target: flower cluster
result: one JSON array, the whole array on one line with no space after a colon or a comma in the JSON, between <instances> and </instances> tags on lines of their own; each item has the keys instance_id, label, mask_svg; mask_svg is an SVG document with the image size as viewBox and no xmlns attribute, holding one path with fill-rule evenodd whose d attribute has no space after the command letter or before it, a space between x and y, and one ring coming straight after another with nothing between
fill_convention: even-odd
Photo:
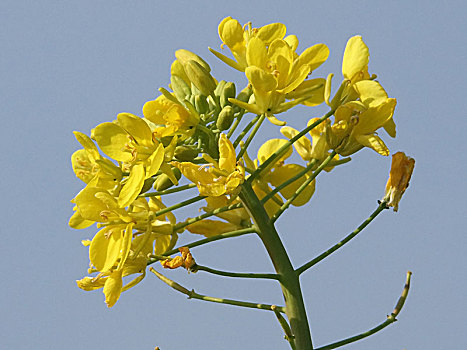
<instances>
[{"instance_id":1,"label":"flower cluster","mask_svg":"<svg viewBox=\"0 0 467 350\"><path fill-rule=\"evenodd\" d=\"M88 136L75 131L76 138L83 148L72 154L72 166L76 175L86 185L71 202L76 206L68 225L79 230L95 224L99 229L92 239L82 243L89 248L90 275L76 282L84 290L103 289L108 307L114 306L123 291L135 285L144 278L147 263L163 260L164 266L172 268L194 264L188 250L182 257L165 260L156 257L168 256L175 245L179 235L185 231L209 237L245 229L252 225L251 214L244 209L238 195L247 181L271 218L289 205L301 206L309 202L315 190L315 178L321 170L331 171L334 167L350 160L344 158L367 146L384 156L390 153L376 131L383 127L390 136L395 137L394 111L396 103L368 71L369 51L361 37L355 36L348 41L342 64L343 81L331 99L332 73L326 78L310 78L311 74L328 59L329 50L325 44L315 44L298 53L298 37L287 34L285 24L274 23L255 29L250 23L243 26L229 16L219 24L219 36L234 58L211 49L212 53L230 66L245 74L250 84L238 93L235 83L214 79L209 64L199 56L187 50L177 50L170 71L170 83L167 88L160 88L160 95L144 104L141 116L125 113L118 114L115 120L97 125ZM275 116L299 104L312 107L326 102L331 110L325 118L312 118L302 132L286 125ZM200 195L187 200L188 205L204 198L207 203L204 214L178 222L172 212L182 206L184 202L167 207L164 203L170 194L188 190L196 187ZM272 138L259 147L255 161L249 158L247 150L265 118L279 127L284 138ZM387 196L397 209L398 193L389 189ZM295 148L303 163L299 164L288 162ZM249 118L248 112L256 114L256 118Z\"/></svg>"}]
</instances>

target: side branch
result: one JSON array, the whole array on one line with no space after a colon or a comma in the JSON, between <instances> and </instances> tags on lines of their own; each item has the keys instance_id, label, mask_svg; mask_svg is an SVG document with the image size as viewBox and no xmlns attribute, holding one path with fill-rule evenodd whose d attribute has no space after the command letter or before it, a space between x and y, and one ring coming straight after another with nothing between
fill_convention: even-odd
<instances>
[{"instance_id":1,"label":"side branch","mask_svg":"<svg viewBox=\"0 0 467 350\"><path fill-rule=\"evenodd\" d=\"M333 343L314 349L317 350L329 350L337 348L357 341L367 337L374 334L383 329L389 325L397 321L396 317L400 312L406 300L409 291L412 272L408 271L406 279L406 284L393 312L389 315L385 321L377 326L367 331L355 336Z\"/></svg>"},{"instance_id":2,"label":"side branch","mask_svg":"<svg viewBox=\"0 0 467 350\"><path fill-rule=\"evenodd\" d=\"M206 266L195 264L190 270L193 272L204 271L209 273L227 277L245 278L266 279L270 279L279 280L280 276L278 274L258 273L247 273L231 272L218 270L210 268Z\"/></svg>"},{"instance_id":3,"label":"side branch","mask_svg":"<svg viewBox=\"0 0 467 350\"><path fill-rule=\"evenodd\" d=\"M197 293L193 290L189 290L177 283L161 274L151 267L150 270L152 272L161 280L168 285L174 289L188 296L189 299L195 299L218 303L226 304L231 305L249 308L259 309L271 311L285 312L285 308L273 305L257 303L247 302L229 299L209 297L210 296L202 295Z\"/></svg>"},{"instance_id":4,"label":"side branch","mask_svg":"<svg viewBox=\"0 0 467 350\"><path fill-rule=\"evenodd\" d=\"M367 226L375 219L377 215L383 211L383 210L388 208L386 201L381 201L379 205L375 211L355 230L329 249L310 261L300 267L296 269L297 274L299 275L307 270L324 259L343 246L356 236Z\"/></svg>"},{"instance_id":5,"label":"side branch","mask_svg":"<svg viewBox=\"0 0 467 350\"><path fill-rule=\"evenodd\" d=\"M192 248L199 246L222 239L236 237L247 234L256 232L256 228L250 227L248 228L242 229L221 234L203 239L184 245L184 247ZM173 254L179 253L178 247L173 249L166 252L160 256L155 256L148 260L147 265L150 265L160 260L164 260L167 257Z\"/></svg>"}]
</instances>

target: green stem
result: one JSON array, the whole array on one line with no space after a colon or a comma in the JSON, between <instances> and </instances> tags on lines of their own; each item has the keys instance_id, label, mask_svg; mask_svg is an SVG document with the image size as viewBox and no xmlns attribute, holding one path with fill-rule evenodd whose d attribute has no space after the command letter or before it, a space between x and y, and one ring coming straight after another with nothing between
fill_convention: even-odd
<instances>
[{"instance_id":1,"label":"green stem","mask_svg":"<svg viewBox=\"0 0 467 350\"><path fill-rule=\"evenodd\" d=\"M236 118L227 134L227 138L231 139L230 138L238 126L242 118L245 113L245 110L242 110Z\"/></svg>"},{"instance_id":2,"label":"green stem","mask_svg":"<svg viewBox=\"0 0 467 350\"><path fill-rule=\"evenodd\" d=\"M356 229L339 242L315 258L295 270L299 275L318 263L324 259L343 246L356 236L377 217L383 210L388 208L386 202L382 201L377 208L363 223L359 225L357 229Z\"/></svg>"},{"instance_id":3,"label":"green stem","mask_svg":"<svg viewBox=\"0 0 467 350\"><path fill-rule=\"evenodd\" d=\"M280 312L276 311L274 306L273 310L279 323L284 331L284 338L288 341L290 345L292 350L296 350L296 348L293 334L287 321L282 315Z\"/></svg>"},{"instance_id":4,"label":"green stem","mask_svg":"<svg viewBox=\"0 0 467 350\"><path fill-rule=\"evenodd\" d=\"M192 248L206 244L212 242L223 239L236 237L247 234L256 232L256 228L250 227L248 228L242 229L221 234L203 239L184 245L184 247ZM161 256L166 257L175 254L179 252L179 248L175 248L166 252ZM162 259L158 257L148 260L147 265L150 265Z\"/></svg>"},{"instance_id":5,"label":"green stem","mask_svg":"<svg viewBox=\"0 0 467 350\"><path fill-rule=\"evenodd\" d=\"M250 134L244 144L241 148L236 158L237 158L237 161L241 158L247 149L249 145L258 131L260 127L266 116L265 114L262 114L260 118L258 120Z\"/></svg>"},{"instance_id":6,"label":"green stem","mask_svg":"<svg viewBox=\"0 0 467 350\"><path fill-rule=\"evenodd\" d=\"M160 279L174 289L188 296L189 299L195 299L218 303L226 304L231 305L249 308L259 309L271 311L274 309L280 312L284 312L284 308L278 306L266 304L255 303L221 298L216 298L203 295L197 293L193 290L189 290L177 283L161 274L151 267L150 270L152 272Z\"/></svg>"},{"instance_id":7,"label":"green stem","mask_svg":"<svg viewBox=\"0 0 467 350\"><path fill-rule=\"evenodd\" d=\"M339 341L320 347L314 350L329 350L337 348L357 341L367 337L374 334L383 329L389 325L397 321L396 317L399 313L407 297L409 291L411 274L410 270L407 274L406 284L405 285L403 291L394 311L388 316L386 320L377 326L367 331L352 337Z\"/></svg>"},{"instance_id":8,"label":"green stem","mask_svg":"<svg viewBox=\"0 0 467 350\"><path fill-rule=\"evenodd\" d=\"M190 269L194 272L201 271L203 271L218 275L227 277L244 278L268 279L273 279L278 280L279 278L280 277L276 274L258 273L245 273L231 272L214 269L204 266L196 264Z\"/></svg>"},{"instance_id":9,"label":"green stem","mask_svg":"<svg viewBox=\"0 0 467 350\"><path fill-rule=\"evenodd\" d=\"M330 110L329 112L303 130L291 139L281 147L274 153L263 163L259 166L256 170L248 179L250 183L257 177L259 176L261 172L265 170L268 166L276 161L287 149L289 147L299 139L311 130L324 121L329 118L334 114L334 110Z\"/></svg>"},{"instance_id":10,"label":"green stem","mask_svg":"<svg viewBox=\"0 0 467 350\"><path fill-rule=\"evenodd\" d=\"M139 197L147 197L160 196L168 194L176 193L182 191L196 187L196 184L192 183L191 183L189 184L188 184L180 186L165 190L156 192L149 193L145 193L138 196Z\"/></svg>"},{"instance_id":11,"label":"green stem","mask_svg":"<svg viewBox=\"0 0 467 350\"><path fill-rule=\"evenodd\" d=\"M180 208L185 206L196 202L205 199L203 198L207 198L204 196L197 196L179 203L166 208L160 210L154 213L156 217L162 215L166 213Z\"/></svg>"},{"instance_id":12,"label":"green stem","mask_svg":"<svg viewBox=\"0 0 467 350\"><path fill-rule=\"evenodd\" d=\"M333 158L337 153L336 151L333 151L320 165L313 173L296 191L293 196L288 199L280 208L274 215L271 219L272 222L275 222L280 216L291 204L307 187L316 177L327 165Z\"/></svg>"},{"instance_id":13,"label":"green stem","mask_svg":"<svg viewBox=\"0 0 467 350\"><path fill-rule=\"evenodd\" d=\"M177 224L173 227L173 231L176 232L180 229L185 227L196 222L206 218L212 216L228 211L240 208L243 205L240 203L230 205L215 209L214 210L200 215L194 218L189 219L184 222Z\"/></svg>"},{"instance_id":14,"label":"green stem","mask_svg":"<svg viewBox=\"0 0 467 350\"><path fill-rule=\"evenodd\" d=\"M246 134L255 124L257 122L261 115L257 115L254 119L252 119L237 137L235 141L233 143L233 147L235 148L243 138Z\"/></svg>"},{"instance_id":15,"label":"green stem","mask_svg":"<svg viewBox=\"0 0 467 350\"><path fill-rule=\"evenodd\" d=\"M299 277L295 272L288 255L274 226L264 208L248 182L245 182L242 186L239 196L246 209L252 218L257 229L257 232L265 247L272 262L276 272L280 277L280 281L283 294L286 305L286 314L290 322L290 327L295 338L296 350L313 350L312 341L304 304L299 281Z\"/></svg>"},{"instance_id":16,"label":"green stem","mask_svg":"<svg viewBox=\"0 0 467 350\"><path fill-rule=\"evenodd\" d=\"M313 159L307 167L302 171L293 177L289 179L280 185L278 186L270 192L263 198L261 199L261 203L264 204L265 203L277 193L284 188L293 182L300 178L313 168L316 164L317 160Z\"/></svg>"}]
</instances>

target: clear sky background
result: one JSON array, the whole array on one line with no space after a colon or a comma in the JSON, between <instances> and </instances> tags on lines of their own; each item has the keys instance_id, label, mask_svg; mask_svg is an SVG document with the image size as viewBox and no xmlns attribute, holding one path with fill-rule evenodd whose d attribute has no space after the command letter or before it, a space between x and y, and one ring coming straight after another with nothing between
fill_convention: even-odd
<instances>
[{"instance_id":1,"label":"clear sky background","mask_svg":"<svg viewBox=\"0 0 467 350\"><path fill-rule=\"evenodd\" d=\"M397 213L386 211L350 244L302 276L303 290L315 347L365 331L385 320L401 293L407 269L413 271L412 289L399 321L374 336L350 345L344 349L467 349L466 209L465 165L467 28L465 21L467 10L463 1L222 1L39 1L3 0L0 6L0 64L1 162L4 175L1 182L0 349L152 349L158 345L162 350L185 349L289 349L274 315L264 311L249 310L185 299L152 276L124 294L114 308L107 310L102 292L82 292L74 281L85 275L88 263L87 250L79 242L92 236L96 229L77 231L66 227L73 208L69 201L83 187L71 170L70 155L80 147L72 135L73 129L86 133L97 124L114 119L117 113L125 111L141 115L142 104L157 96L157 88L168 85L170 65L178 48L186 48L204 57L211 65L215 78L233 80L241 87L246 83L243 74L229 69L208 52L207 47L219 48L217 25L226 15L259 26L278 21L287 24L288 33L296 34L300 41L299 52L315 43L326 42L331 52L329 60L312 75L325 78L332 71L339 82L343 49L348 38L360 33L370 49L370 72L376 74L390 96L398 99L395 117L398 135L395 141L383 136L392 152L402 150L417 160L412 181ZM358 226L376 207L383 194L391 160L366 149L353 156L352 162L318 178L316 194L308 206L289 210L278 222L279 231L296 267L314 257ZM226 279L200 272L188 275L185 271L166 271L169 276L191 289L213 296L279 304L283 303L279 286L273 282ZM192 251L200 264L226 270L272 272L271 265L257 239L253 236L223 241ZM300 108L295 112L282 115L292 127L302 128L310 117L320 116L326 109ZM258 141L280 136L278 129L267 125ZM176 211L176 216L182 220L188 213ZM187 235L182 241L197 238Z\"/></svg>"}]
</instances>

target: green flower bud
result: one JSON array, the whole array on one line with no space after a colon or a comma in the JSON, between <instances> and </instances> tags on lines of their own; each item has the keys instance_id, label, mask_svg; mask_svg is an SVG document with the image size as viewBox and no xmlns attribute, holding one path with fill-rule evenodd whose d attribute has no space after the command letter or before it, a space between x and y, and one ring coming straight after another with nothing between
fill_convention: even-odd
<instances>
[{"instance_id":1,"label":"green flower bud","mask_svg":"<svg viewBox=\"0 0 467 350\"><path fill-rule=\"evenodd\" d=\"M172 181L173 180L170 180L169 176L165 174L160 174L156 179L154 183L154 189L158 191L162 191L167 189L173 186L174 185ZM181 177L181 173L179 169L177 168L170 168L178 181Z\"/></svg>"},{"instance_id":2,"label":"green flower bud","mask_svg":"<svg viewBox=\"0 0 467 350\"><path fill-rule=\"evenodd\" d=\"M191 96L191 90L190 88L182 78L176 75L172 75L171 78L171 87L179 101L183 101Z\"/></svg>"},{"instance_id":3,"label":"green flower bud","mask_svg":"<svg viewBox=\"0 0 467 350\"><path fill-rule=\"evenodd\" d=\"M248 84L238 95L236 98L236 99L246 103L249 99L253 92L252 88L250 84Z\"/></svg>"},{"instance_id":4,"label":"green flower bud","mask_svg":"<svg viewBox=\"0 0 467 350\"><path fill-rule=\"evenodd\" d=\"M190 51L184 49L180 49L175 52L176 57L184 67L187 62L191 60L196 62L204 68L207 72L211 72L211 69L207 62L202 59L201 57Z\"/></svg>"},{"instance_id":5,"label":"green flower bud","mask_svg":"<svg viewBox=\"0 0 467 350\"><path fill-rule=\"evenodd\" d=\"M220 96L220 101L221 107L226 107L224 106L230 105L230 102L228 100L228 98L234 98L236 93L236 89L235 84L231 82L227 82L224 87L222 92Z\"/></svg>"},{"instance_id":6,"label":"green flower bud","mask_svg":"<svg viewBox=\"0 0 467 350\"><path fill-rule=\"evenodd\" d=\"M214 89L214 94L215 96L220 97L225 86L227 82L223 80L222 80L218 82L215 91Z\"/></svg>"},{"instance_id":7,"label":"green flower bud","mask_svg":"<svg viewBox=\"0 0 467 350\"><path fill-rule=\"evenodd\" d=\"M196 95L194 100L194 104L195 108L199 114L206 114L209 110L209 105L207 101L205 96L201 95Z\"/></svg>"},{"instance_id":8,"label":"green flower bud","mask_svg":"<svg viewBox=\"0 0 467 350\"><path fill-rule=\"evenodd\" d=\"M234 109L230 106L225 106L220 113L216 122L216 124L217 128L221 131L226 130L231 126L234 119Z\"/></svg>"},{"instance_id":9,"label":"green flower bud","mask_svg":"<svg viewBox=\"0 0 467 350\"><path fill-rule=\"evenodd\" d=\"M209 72L202 66L198 62L190 60L183 64L185 71L187 75L190 80L203 95L208 96L212 94L216 88L216 84L214 79Z\"/></svg>"},{"instance_id":10,"label":"green flower bud","mask_svg":"<svg viewBox=\"0 0 467 350\"><path fill-rule=\"evenodd\" d=\"M195 148L184 145L182 145L176 147L174 155L175 158L180 161L191 161L198 156L199 151Z\"/></svg>"},{"instance_id":11,"label":"green flower bud","mask_svg":"<svg viewBox=\"0 0 467 350\"><path fill-rule=\"evenodd\" d=\"M143 186L141 192L142 193L144 193L151 189L152 186L155 181L155 179L151 177L149 178L148 178L144 181Z\"/></svg>"}]
</instances>

